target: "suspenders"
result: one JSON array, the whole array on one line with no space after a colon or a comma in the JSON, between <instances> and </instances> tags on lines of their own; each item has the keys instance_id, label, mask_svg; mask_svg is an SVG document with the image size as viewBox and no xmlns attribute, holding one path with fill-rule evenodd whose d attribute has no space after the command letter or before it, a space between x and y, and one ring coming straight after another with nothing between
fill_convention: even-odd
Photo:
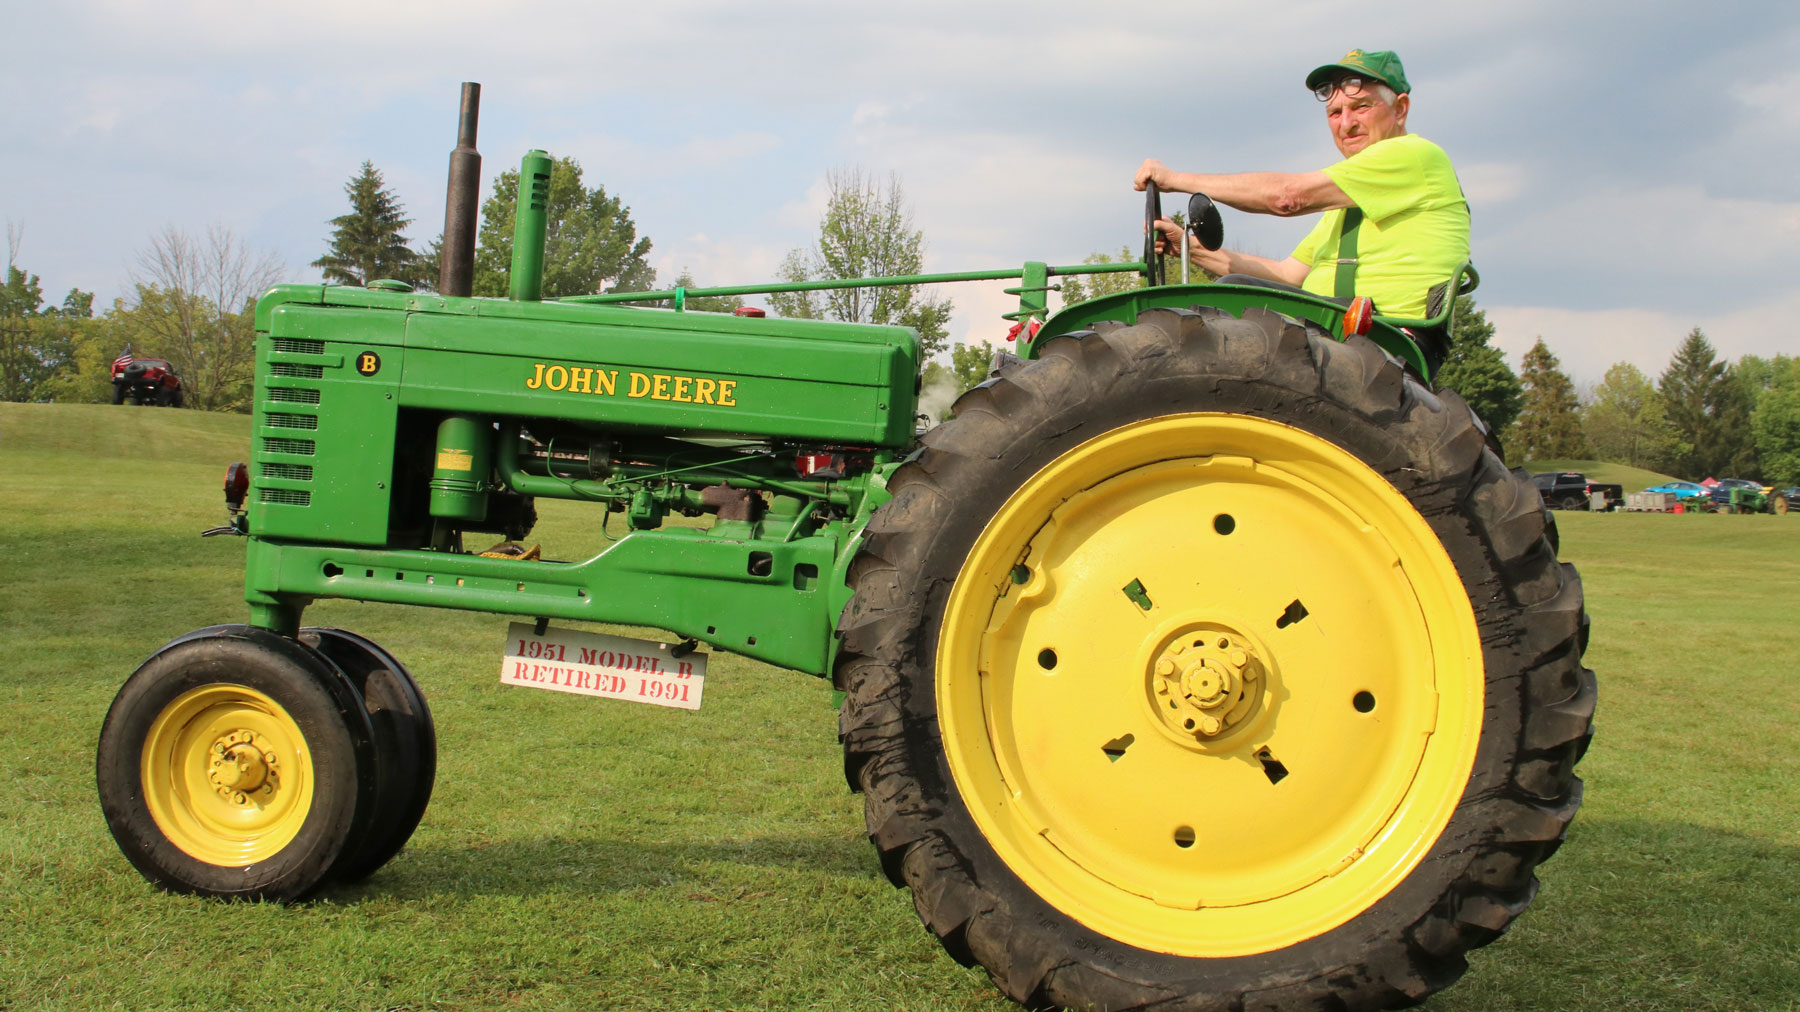
<instances>
[{"instance_id":1,"label":"suspenders","mask_svg":"<svg viewBox=\"0 0 1800 1012\"><path fill-rule=\"evenodd\" d=\"M1364 216L1359 207L1352 206L1345 209L1341 223L1336 264L1334 296L1340 299L1347 299L1355 296L1355 278L1358 254L1357 249L1359 228Z\"/></svg>"}]
</instances>

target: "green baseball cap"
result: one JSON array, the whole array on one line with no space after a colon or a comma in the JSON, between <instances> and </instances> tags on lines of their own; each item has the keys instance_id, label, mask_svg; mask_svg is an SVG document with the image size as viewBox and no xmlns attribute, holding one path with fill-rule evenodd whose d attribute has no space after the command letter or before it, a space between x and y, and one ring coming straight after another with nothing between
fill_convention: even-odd
<instances>
[{"instance_id":1,"label":"green baseball cap","mask_svg":"<svg viewBox=\"0 0 1800 1012\"><path fill-rule=\"evenodd\" d=\"M1392 51L1367 51L1354 48L1338 62L1318 67L1305 78L1305 86L1310 90L1315 90L1337 72L1356 73L1372 77L1386 84L1398 94L1410 93L1410 85L1406 79L1400 58Z\"/></svg>"}]
</instances>

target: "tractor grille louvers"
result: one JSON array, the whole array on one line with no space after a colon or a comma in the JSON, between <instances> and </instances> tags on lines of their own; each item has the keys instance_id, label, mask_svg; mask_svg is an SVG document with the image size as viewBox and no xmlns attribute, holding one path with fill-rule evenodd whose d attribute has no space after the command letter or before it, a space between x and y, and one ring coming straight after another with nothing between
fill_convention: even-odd
<instances>
[{"instance_id":1,"label":"tractor grille louvers","mask_svg":"<svg viewBox=\"0 0 1800 1012\"><path fill-rule=\"evenodd\" d=\"M309 465L293 464L278 462L265 462L260 465L258 473L264 477L310 482L313 478L313 467Z\"/></svg>"},{"instance_id":2,"label":"tractor grille louvers","mask_svg":"<svg viewBox=\"0 0 1800 1012\"><path fill-rule=\"evenodd\" d=\"M321 390L311 386L263 384L259 393L254 487L258 504L276 509L311 506L316 469L312 463L262 459L272 455L318 457L318 440L274 434L283 431L315 432L321 428L317 407L321 402ZM326 341L308 338L270 337L267 377L291 380L322 380L328 365L279 361L285 355L325 355ZM290 406L289 410L270 410L276 406Z\"/></svg>"},{"instance_id":3,"label":"tractor grille louvers","mask_svg":"<svg viewBox=\"0 0 1800 1012\"><path fill-rule=\"evenodd\" d=\"M309 506L311 495L310 491L281 488L261 488L260 493L260 502L268 504L275 504L297 506Z\"/></svg>"},{"instance_id":4,"label":"tractor grille louvers","mask_svg":"<svg viewBox=\"0 0 1800 1012\"><path fill-rule=\"evenodd\" d=\"M275 337L271 340L274 352L312 354L323 354L325 350L325 344L324 340Z\"/></svg>"},{"instance_id":5,"label":"tractor grille louvers","mask_svg":"<svg viewBox=\"0 0 1800 1012\"><path fill-rule=\"evenodd\" d=\"M316 444L314 440L273 437L263 437L261 441L263 452L280 453L313 456L316 451Z\"/></svg>"}]
</instances>

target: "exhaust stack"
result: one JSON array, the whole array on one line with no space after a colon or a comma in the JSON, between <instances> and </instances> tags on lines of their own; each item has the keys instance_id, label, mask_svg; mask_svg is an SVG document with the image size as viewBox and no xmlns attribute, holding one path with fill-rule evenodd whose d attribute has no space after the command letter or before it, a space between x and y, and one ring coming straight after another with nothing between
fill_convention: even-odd
<instances>
[{"instance_id":1,"label":"exhaust stack","mask_svg":"<svg viewBox=\"0 0 1800 1012\"><path fill-rule=\"evenodd\" d=\"M448 296L469 297L472 293L473 262L476 240L481 156L476 148L480 84L465 81L462 85L457 147L450 153L445 219L440 257L438 293Z\"/></svg>"}]
</instances>

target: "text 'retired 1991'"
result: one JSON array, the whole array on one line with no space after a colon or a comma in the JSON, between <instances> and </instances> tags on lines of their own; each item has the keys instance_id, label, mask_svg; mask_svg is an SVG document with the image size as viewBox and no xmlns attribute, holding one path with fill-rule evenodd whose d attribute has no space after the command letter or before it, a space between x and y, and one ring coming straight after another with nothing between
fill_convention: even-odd
<instances>
[{"instance_id":1,"label":"text 'retired 1991'","mask_svg":"<svg viewBox=\"0 0 1800 1012\"><path fill-rule=\"evenodd\" d=\"M677 657L671 645L565 629L548 628L539 635L531 624L511 623L500 678L506 684L688 709L700 708L707 654L690 652Z\"/></svg>"}]
</instances>

